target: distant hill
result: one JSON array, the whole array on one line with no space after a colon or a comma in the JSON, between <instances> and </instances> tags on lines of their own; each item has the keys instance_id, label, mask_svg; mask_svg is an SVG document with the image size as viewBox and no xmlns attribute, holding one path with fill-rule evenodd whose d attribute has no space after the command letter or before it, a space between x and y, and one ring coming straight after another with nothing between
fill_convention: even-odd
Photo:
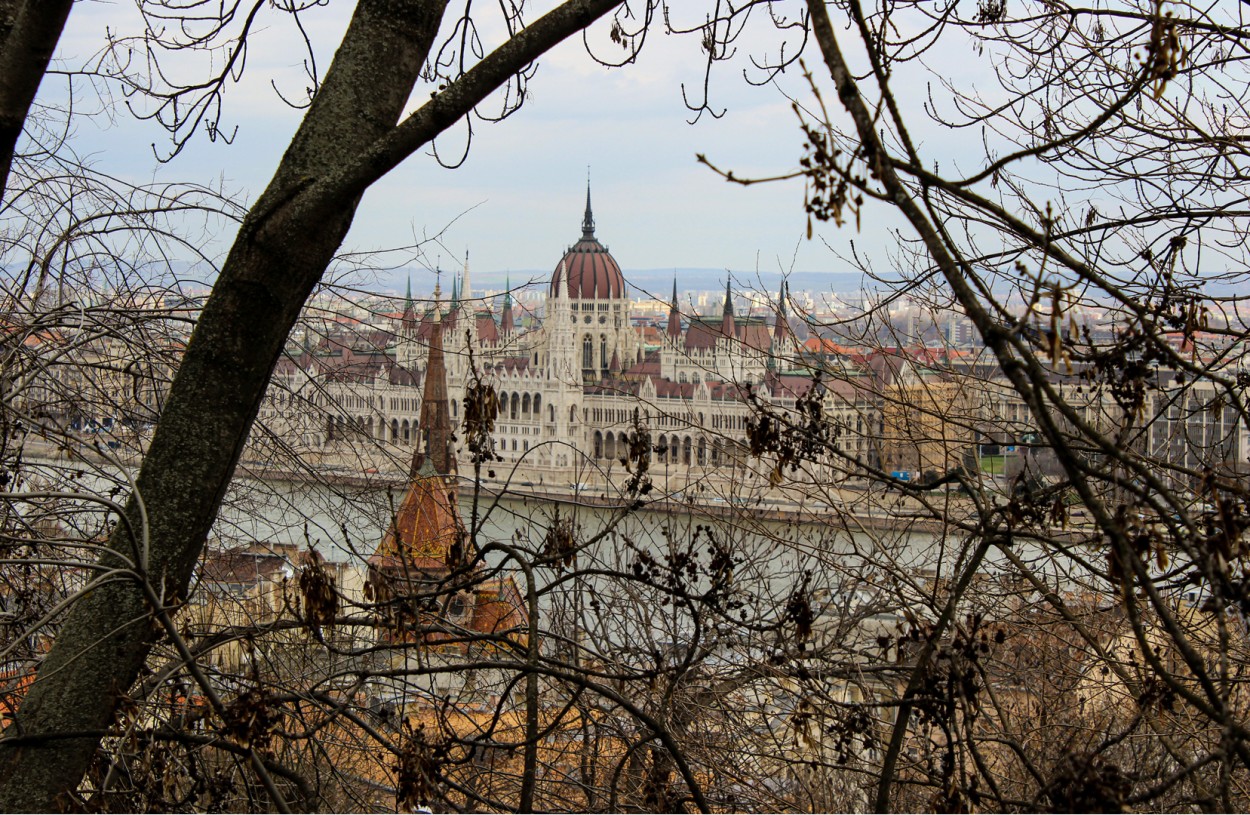
<instances>
[{"instance_id":1,"label":"distant hill","mask_svg":"<svg viewBox=\"0 0 1250 815\"><path fill-rule=\"evenodd\" d=\"M680 292L724 290L726 269L684 267L653 269L624 269L624 275L631 288L631 297L651 295L667 301L675 278ZM433 275L426 269L397 268L356 272L338 278L338 282L363 291L402 296L411 277L414 296L429 297L433 288ZM847 296L851 299L862 290L873 291L885 288L885 284L865 279L859 272L803 271L788 274L793 292L828 293ZM546 286L552 270L519 269L505 272L472 270L472 284L478 295L484 290L502 290L507 280L514 288L528 284ZM779 273L732 270L733 286L736 292L762 289L775 294L782 279ZM1203 287L1209 297L1245 296L1244 287L1221 280L1208 280ZM184 279L211 283L211 274L186 268L177 268ZM444 297L450 294L452 273L446 270L441 278Z\"/></svg>"},{"instance_id":2,"label":"distant hill","mask_svg":"<svg viewBox=\"0 0 1250 815\"><path fill-rule=\"evenodd\" d=\"M631 296L636 297L650 294L666 299L670 296L675 276L679 291L712 291L724 289L726 270L707 268L664 268L660 269L624 269L623 273L631 288ZM837 272L796 272L787 276L794 291L854 293L861 289L863 278L859 273ZM507 281L514 287L530 283L546 283L551 274L550 270L521 269L504 272L471 272L473 289L502 289ZM782 276L778 273L732 270L733 288L738 291L763 288L772 292L778 291ZM408 270L398 269L377 275L378 291L404 292L407 284ZM428 271L412 270L413 295L427 296L434 286ZM442 286L445 293L449 291L449 276L445 273Z\"/></svg>"}]
</instances>

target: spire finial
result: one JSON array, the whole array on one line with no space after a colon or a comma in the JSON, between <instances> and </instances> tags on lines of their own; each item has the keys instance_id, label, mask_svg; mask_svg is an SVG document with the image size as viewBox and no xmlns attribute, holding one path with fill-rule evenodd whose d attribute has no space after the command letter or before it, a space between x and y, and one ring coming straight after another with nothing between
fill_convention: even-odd
<instances>
[{"instance_id":1,"label":"spire finial","mask_svg":"<svg viewBox=\"0 0 1250 815\"><path fill-rule=\"evenodd\" d=\"M583 234L582 236L583 240L594 240L594 221L591 202L591 192L589 172L589 166L588 169L586 204L582 228Z\"/></svg>"}]
</instances>

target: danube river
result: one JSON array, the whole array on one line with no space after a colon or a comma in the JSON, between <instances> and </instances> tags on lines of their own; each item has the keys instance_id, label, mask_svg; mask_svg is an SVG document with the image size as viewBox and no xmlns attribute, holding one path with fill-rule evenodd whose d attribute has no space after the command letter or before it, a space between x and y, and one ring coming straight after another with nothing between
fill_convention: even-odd
<instances>
[{"instance_id":1,"label":"danube river","mask_svg":"<svg viewBox=\"0 0 1250 815\"><path fill-rule=\"evenodd\" d=\"M611 560L613 551L666 551L699 533L755 561L762 560L771 568L790 573L832 560L872 561L883 567L933 570L946 560L958 559L961 535L955 530L945 530L930 520L907 518L901 511L869 508L877 499L867 496L854 506L836 511L822 504L811 507L780 503L691 505L680 500L656 501L629 512L597 497L581 499L569 496L507 494L499 497L484 491L475 499L470 489L460 490L461 513L467 527L476 525L478 545L494 541L541 549L554 522L571 520L577 539L585 541L601 534L604 542L595 548ZM403 484L363 484L236 479L216 528L217 543L228 546L256 542L314 547L329 560L361 562L373 553L403 496Z\"/></svg>"},{"instance_id":2,"label":"danube river","mask_svg":"<svg viewBox=\"0 0 1250 815\"><path fill-rule=\"evenodd\" d=\"M817 501L807 505L783 501L745 500L730 504L714 499L700 506L675 496L628 511L611 505L603 496L525 495L513 491L498 497L484 491L475 499L470 489L460 490L461 517L475 532L478 546L498 542L540 552L557 520L579 542L592 542L585 555L610 569L630 568L644 552L661 559L689 547L693 540L702 555L712 546L731 554L742 577L753 571L766 580L832 572L870 582L883 575L906 573L940 578L967 555L967 537L962 531L919 516L919 507L899 504L897 497L865 493L836 507ZM296 479L272 476L264 478L239 477L231 484L209 545L224 548L250 545L313 548L328 560L361 565L373 554L403 496L404 482L354 477ZM104 494L124 492L126 484L116 484L117 469L81 460L70 468L86 467L76 486ZM1035 562L1045 556L1018 545L1016 555ZM992 552L983 569L998 572L998 556ZM63 472L69 462L48 460L42 465Z\"/></svg>"}]
</instances>

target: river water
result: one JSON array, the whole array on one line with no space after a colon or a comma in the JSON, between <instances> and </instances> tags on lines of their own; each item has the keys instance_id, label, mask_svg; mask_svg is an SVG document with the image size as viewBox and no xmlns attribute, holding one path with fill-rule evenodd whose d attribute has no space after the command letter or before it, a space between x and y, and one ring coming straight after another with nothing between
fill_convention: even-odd
<instances>
[{"instance_id":1,"label":"river water","mask_svg":"<svg viewBox=\"0 0 1250 815\"><path fill-rule=\"evenodd\" d=\"M589 500L508 494L498 498L483 492L475 508L472 493L461 490L461 513L466 525L475 529L477 546L498 542L540 552L554 523L561 520L579 543L591 541L579 557L607 570L628 571L646 557L671 558L694 551L705 563L714 551L728 554L739 582L750 580L780 592L805 579L834 591L870 591L911 578L932 585L961 564L967 552L967 535L928 521L907 521L895 510L867 508L882 499L868 496L835 512L827 506L709 505L702 508L677 501L659 502L629 512ZM325 559L360 566L373 554L403 496L403 483L240 478L233 482L214 528L212 545L229 547L253 544L315 548ZM89 465L77 486L106 493L116 481L116 470ZM987 574L1011 570L993 552L983 568ZM1015 552L1035 564L1044 559L1043 553L1020 548Z\"/></svg>"}]
</instances>

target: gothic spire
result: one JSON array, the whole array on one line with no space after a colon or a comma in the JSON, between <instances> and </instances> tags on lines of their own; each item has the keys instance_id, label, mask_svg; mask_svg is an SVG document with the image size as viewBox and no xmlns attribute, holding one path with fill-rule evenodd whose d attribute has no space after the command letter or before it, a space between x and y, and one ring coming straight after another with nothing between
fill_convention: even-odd
<instances>
[{"instance_id":1,"label":"gothic spire","mask_svg":"<svg viewBox=\"0 0 1250 815\"><path fill-rule=\"evenodd\" d=\"M672 299L671 299L666 332L668 336L674 339L680 337L681 331L681 322L680 313L678 309L677 288L676 278L674 275Z\"/></svg>"},{"instance_id":2,"label":"gothic spire","mask_svg":"<svg viewBox=\"0 0 1250 815\"><path fill-rule=\"evenodd\" d=\"M503 334L511 333L514 329L514 320L512 310L512 302L510 286L510 275L506 277L504 299L500 329Z\"/></svg>"},{"instance_id":3,"label":"gothic spire","mask_svg":"<svg viewBox=\"0 0 1250 815\"><path fill-rule=\"evenodd\" d=\"M727 278L721 330L722 335L728 338L736 337L736 329L730 284L730 280Z\"/></svg>"},{"instance_id":4,"label":"gothic spire","mask_svg":"<svg viewBox=\"0 0 1250 815\"><path fill-rule=\"evenodd\" d=\"M590 182L588 176L587 187L586 203L582 227L582 240L595 240L594 229L595 225L592 211Z\"/></svg>"},{"instance_id":5,"label":"gothic spire","mask_svg":"<svg viewBox=\"0 0 1250 815\"><path fill-rule=\"evenodd\" d=\"M409 275L407 283L407 290L405 306L401 316L401 329L407 333L415 330L417 326L417 321L412 297L411 284L411 276Z\"/></svg>"},{"instance_id":6,"label":"gothic spire","mask_svg":"<svg viewBox=\"0 0 1250 815\"><path fill-rule=\"evenodd\" d=\"M460 292L460 298L465 302L471 301L472 297L470 282L469 252L466 247L464 265L461 279Z\"/></svg>"},{"instance_id":7,"label":"gothic spire","mask_svg":"<svg viewBox=\"0 0 1250 815\"><path fill-rule=\"evenodd\" d=\"M787 302L789 291L787 281L783 281L780 289L778 307L775 317L773 336L775 341L780 342L794 336L788 321Z\"/></svg>"},{"instance_id":8,"label":"gothic spire","mask_svg":"<svg viewBox=\"0 0 1250 815\"><path fill-rule=\"evenodd\" d=\"M410 478L433 474L446 476L456 474L456 464L452 443L452 429L450 417L441 320L437 306L432 314L433 328L429 340L429 351L421 406L418 425L420 432L410 471Z\"/></svg>"}]
</instances>

